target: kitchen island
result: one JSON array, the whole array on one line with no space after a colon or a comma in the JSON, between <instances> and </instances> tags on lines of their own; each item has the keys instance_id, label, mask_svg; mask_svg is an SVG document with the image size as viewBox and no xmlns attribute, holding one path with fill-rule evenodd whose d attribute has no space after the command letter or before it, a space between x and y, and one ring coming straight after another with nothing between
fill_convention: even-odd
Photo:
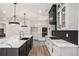
<instances>
[{"instance_id":1,"label":"kitchen island","mask_svg":"<svg viewBox=\"0 0 79 59\"><path fill-rule=\"evenodd\" d=\"M1 38L0 41L0 56L27 56L29 52L31 47L32 47L31 43L32 43L32 38L31 40L32 36L28 36L30 37L26 40L20 40L19 37L17 37L13 36L15 37L5 38ZM27 35L26 37L28 37ZM30 40L31 42L29 42Z\"/></svg>"}]
</instances>

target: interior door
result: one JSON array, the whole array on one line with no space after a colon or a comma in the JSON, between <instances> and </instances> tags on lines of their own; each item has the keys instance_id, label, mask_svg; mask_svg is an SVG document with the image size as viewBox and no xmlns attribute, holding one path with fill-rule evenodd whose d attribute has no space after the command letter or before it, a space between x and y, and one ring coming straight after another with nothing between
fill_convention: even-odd
<instances>
[{"instance_id":1,"label":"interior door","mask_svg":"<svg viewBox=\"0 0 79 59\"><path fill-rule=\"evenodd\" d=\"M38 40L38 27L31 27L31 34L33 35L33 39L36 40Z\"/></svg>"}]
</instances>

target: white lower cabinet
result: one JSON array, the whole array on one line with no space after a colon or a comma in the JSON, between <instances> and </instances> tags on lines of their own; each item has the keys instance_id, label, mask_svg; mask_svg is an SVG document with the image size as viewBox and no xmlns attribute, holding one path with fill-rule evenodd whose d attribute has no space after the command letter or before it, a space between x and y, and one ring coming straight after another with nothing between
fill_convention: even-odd
<instances>
[{"instance_id":1,"label":"white lower cabinet","mask_svg":"<svg viewBox=\"0 0 79 59\"><path fill-rule=\"evenodd\" d=\"M63 47L58 46L55 44L49 39L47 39L46 42L47 47L49 52L51 56L78 56L79 54L79 48L77 47L65 47L61 46Z\"/></svg>"},{"instance_id":2,"label":"white lower cabinet","mask_svg":"<svg viewBox=\"0 0 79 59\"><path fill-rule=\"evenodd\" d=\"M60 54L60 48L59 48L55 46L53 46L52 49L52 54L50 55L55 56L59 56Z\"/></svg>"},{"instance_id":3,"label":"white lower cabinet","mask_svg":"<svg viewBox=\"0 0 79 59\"><path fill-rule=\"evenodd\" d=\"M77 56L78 50L77 52L77 47L60 47L53 45L52 47L52 51L51 56Z\"/></svg>"},{"instance_id":4,"label":"white lower cabinet","mask_svg":"<svg viewBox=\"0 0 79 59\"><path fill-rule=\"evenodd\" d=\"M53 44L52 43L50 39L46 39L46 45L51 56L60 55L59 52L60 52L58 47L57 47Z\"/></svg>"},{"instance_id":5,"label":"white lower cabinet","mask_svg":"<svg viewBox=\"0 0 79 59\"><path fill-rule=\"evenodd\" d=\"M51 45L50 40L48 37L45 38L46 42L45 43L47 47L50 54L51 56L52 52L51 47L52 43Z\"/></svg>"},{"instance_id":6,"label":"white lower cabinet","mask_svg":"<svg viewBox=\"0 0 79 59\"><path fill-rule=\"evenodd\" d=\"M51 48L52 45L49 41L49 51L51 56L52 52L52 46Z\"/></svg>"},{"instance_id":7,"label":"white lower cabinet","mask_svg":"<svg viewBox=\"0 0 79 59\"><path fill-rule=\"evenodd\" d=\"M77 52L78 50L78 57L79 55L79 46Z\"/></svg>"},{"instance_id":8,"label":"white lower cabinet","mask_svg":"<svg viewBox=\"0 0 79 59\"><path fill-rule=\"evenodd\" d=\"M77 47L65 47L61 48L61 56L64 56L62 55L67 56L77 56L78 50L77 52Z\"/></svg>"}]
</instances>

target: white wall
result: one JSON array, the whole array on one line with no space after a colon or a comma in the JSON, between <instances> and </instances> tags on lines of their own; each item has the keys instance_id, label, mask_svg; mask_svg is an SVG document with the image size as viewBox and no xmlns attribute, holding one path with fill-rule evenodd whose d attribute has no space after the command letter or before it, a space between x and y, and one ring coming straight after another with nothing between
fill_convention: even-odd
<instances>
[{"instance_id":1,"label":"white wall","mask_svg":"<svg viewBox=\"0 0 79 59\"><path fill-rule=\"evenodd\" d=\"M42 37L42 27L48 27L48 20L31 20L31 27L38 27L38 40L44 40L46 39Z\"/></svg>"},{"instance_id":2,"label":"white wall","mask_svg":"<svg viewBox=\"0 0 79 59\"><path fill-rule=\"evenodd\" d=\"M73 30L78 30L78 4L77 3L71 4L73 3L69 4L69 14L67 14L69 18L68 21L68 29Z\"/></svg>"}]
</instances>

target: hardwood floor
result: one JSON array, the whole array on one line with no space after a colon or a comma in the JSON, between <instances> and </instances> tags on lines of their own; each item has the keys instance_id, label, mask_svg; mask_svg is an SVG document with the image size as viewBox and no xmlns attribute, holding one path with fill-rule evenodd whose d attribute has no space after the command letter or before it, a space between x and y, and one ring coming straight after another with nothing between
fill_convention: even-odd
<instances>
[{"instance_id":1,"label":"hardwood floor","mask_svg":"<svg viewBox=\"0 0 79 59\"><path fill-rule=\"evenodd\" d=\"M45 44L43 43L45 42L33 41L33 46L31 50L32 51L30 51L28 56L49 56L49 53L47 48Z\"/></svg>"}]
</instances>

